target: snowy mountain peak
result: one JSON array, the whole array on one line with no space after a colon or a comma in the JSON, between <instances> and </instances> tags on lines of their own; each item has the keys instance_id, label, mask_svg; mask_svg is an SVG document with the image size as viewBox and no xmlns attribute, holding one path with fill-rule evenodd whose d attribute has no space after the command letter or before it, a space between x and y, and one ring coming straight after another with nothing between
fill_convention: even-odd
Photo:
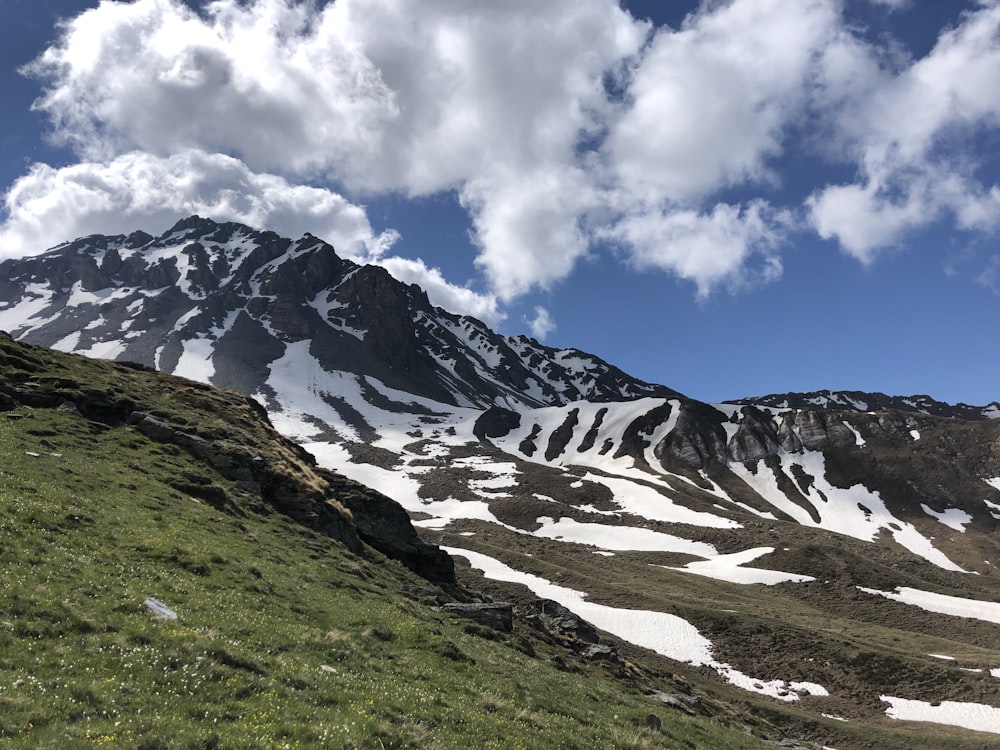
<instances>
[{"instance_id":1,"label":"snowy mountain peak","mask_svg":"<svg viewBox=\"0 0 1000 750\"><path fill-rule=\"evenodd\" d=\"M309 360L297 363L302 370L376 378L387 386L453 406L546 405L581 399L606 400L675 392L630 377L597 358L574 350L556 351L527 338L499 336L475 318L454 315L432 305L419 286L402 284L380 267L358 265L340 258L331 245L308 233L295 241L239 224L192 216L179 221L156 238L142 232L113 236L92 235L67 243L35 258L5 261L0 267L0 326L19 339L93 356L131 360L221 386L280 400L281 386L270 385L273 364L294 352Z\"/></svg>"},{"instance_id":2,"label":"snowy mountain peak","mask_svg":"<svg viewBox=\"0 0 1000 750\"><path fill-rule=\"evenodd\" d=\"M993 402L985 406L971 406L963 403L951 404L939 401L927 395L891 396L876 392L842 391L825 390L816 392L775 394L738 399L728 403L743 405L753 405L778 409L806 409L840 411L871 412L891 410L903 412L916 413L969 420L994 419L1000 418L1000 403Z\"/></svg>"}]
</instances>

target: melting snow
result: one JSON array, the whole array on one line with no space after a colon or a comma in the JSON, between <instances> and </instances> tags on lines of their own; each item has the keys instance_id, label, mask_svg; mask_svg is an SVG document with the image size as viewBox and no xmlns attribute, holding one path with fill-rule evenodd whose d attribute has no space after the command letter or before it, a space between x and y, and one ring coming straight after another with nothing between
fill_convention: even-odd
<instances>
[{"instance_id":1,"label":"melting snow","mask_svg":"<svg viewBox=\"0 0 1000 750\"><path fill-rule=\"evenodd\" d=\"M845 420L843 423L854 435L855 439L855 446L864 446L866 442L857 429Z\"/></svg>"},{"instance_id":2,"label":"melting snow","mask_svg":"<svg viewBox=\"0 0 1000 750\"><path fill-rule=\"evenodd\" d=\"M739 584L755 584L774 585L784 582L799 582L816 580L810 576L766 569L741 567L745 564L774 551L774 547L761 547L734 553L712 556L709 560L692 562L682 567L669 569L687 572Z\"/></svg>"},{"instance_id":3,"label":"melting snow","mask_svg":"<svg viewBox=\"0 0 1000 750\"><path fill-rule=\"evenodd\" d=\"M22 301L15 306L0 311L0 330L6 330L16 337L22 332L31 328L42 326L58 317L59 312L45 319L34 319L48 308L54 295L52 289L42 284L32 283L25 285Z\"/></svg>"},{"instance_id":4,"label":"melting snow","mask_svg":"<svg viewBox=\"0 0 1000 750\"><path fill-rule=\"evenodd\" d=\"M927 611L948 615L982 620L1000 624L1000 603L951 596L905 587L897 587L894 593L857 586L861 591L922 608Z\"/></svg>"},{"instance_id":5,"label":"melting snow","mask_svg":"<svg viewBox=\"0 0 1000 750\"><path fill-rule=\"evenodd\" d=\"M695 627L678 616L653 611L624 609L588 602L585 593L557 585L541 577L517 571L495 559L476 552L456 548L442 547L449 554L465 557L473 567L482 571L487 578L525 585L539 597L551 599L605 631L670 658L698 666L712 663L711 642L699 633Z\"/></svg>"},{"instance_id":6,"label":"melting snow","mask_svg":"<svg viewBox=\"0 0 1000 750\"><path fill-rule=\"evenodd\" d=\"M895 541L919 556L942 568L958 572L965 572L931 544L912 524L899 520L889 512L879 494L859 484L846 489L833 486L825 477L825 456L819 451L809 451L802 454L779 453L782 469L787 476L793 476L792 467L797 464L807 474L814 478L805 496L820 517L818 524L806 509L789 499L779 488L774 471L766 466L763 460L757 462L756 473L751 473L742 463L734 462L729 468L767 501L803 526L818 527L871 542L880 530L885 529L891 533Z\"/></svg>"},{"instance_id":7,"label":"melting snow","mask_svg":"<svg viewBox=\"0 0 1000 750\"><path fill-rule=\"evenodd\" d=\"M174 374L204 382L210 382L215 370L212 360L213 346L214 342L207 338L194 338L183 341L183 351L173 371Z\"/></svg>"},{"instance_id":8,"label":"melting snow","mask_svg":"<svg viewBox=\"0 0 1000 750\"><path fill-rule=\"evenodd\" d=\"M614 500L623 511L649 519L712 528L741 528L741 524L733 520L702 511L696 511L675 503L652 487L622 478L615 478L597 475L589 472L585 475L584 480L602 484L614 493Z\"/></svg>"},{"instance_id":9,"label":"melting snow","mask_svg":"<svg viewBox=\"0 0 1000 750\"><path fill-rule=\"evenodd\" d=\"M712 644L693 625L678 616L654 611L616 608L587 601L585 593L557 585L541 577L517 571L495 559L480 553L456 548L442 547L449 554L466 558L473 567L481 571L487 578L525 585L539 597L551 599L603 630L634 644L654 651L669 658L697 666L708 666L733 685L788 702L799 700L798 691L817 696L828 696L828 692L823 686L810 682L786 682L782 680L759 680L746 675L730 665L718 662L712 656Z\"/></svg>"},{"instance_id":10,"label":"melting snow","mask_svg":"<svg viewBox=\"0 0 1000 750\"><path fill-rule=\"evenodd\" d=\"M927 722L961 727L973 730L1000 734L1000 709L986 704L942 701L937 706L924 701L905 699L881 694L880 700L890 704L885 713L891 718L899 720Z\"/></svg>"},{"instance_id":11,"label":"melting snow","mask_svg":"<svg viewBox=\"0 0 1000 750\"><path fill-rule=\"evenodd\" d=\"M961 509L955 508L949 508L942 512L935 511L925 504L921 504L921 507L924 512L933 517L943 524L960 532L965 532L965 525L969 524L973 519L971 515Z\"/></svg>"},{"instance_id":12,"label":"melting snow","mask_svg":"<svg viewBox=\"0 0 1000 750\"><path fill-rule=\"evenodd\" d=\"M95 291L82 290L82 282L78 281L73 284L66 302L66 307L77 307L81 305L97 305L129 296L134 293L134 289L126 287L110 287Z\"/></svg>"},{"instance_id":13,"label":"melting snow","mask_svg":"<svg viewBox=\"0 0 1000 750\"><path fill-rule=\"evenodd\" d=\"M919 430L914 429L910 431L909 435L910 434L914 441L915 441L919 440L921 436Z\"/></svg>"},{"instance_id":14,"label":"melting snow","mask_svg":"<svg viewBox=\"0 0 1000 750\"><path fill-rule=\"evenodd\" d=\"M81 331L74 331L74 332L66 336L53 344L51 348L63 352L71 352L75 351L81 336Z\"/></svg>"},{"instance_id":15,"label":"melting snow","mask_svg":"<svg viewBox=\"0 0 1000 750\"><path fill-rule=\"evenodd\" d=\"M548 517L541 517L536 520L543 526L532 534L540 537L595 546L607 550L630 551L659 551L684 553L705 557L715 555L717 551L712 545L638 527L608 525L593 523L581 523L569 518L560 518L557 522Z\"/></svg>"}]
</instances>

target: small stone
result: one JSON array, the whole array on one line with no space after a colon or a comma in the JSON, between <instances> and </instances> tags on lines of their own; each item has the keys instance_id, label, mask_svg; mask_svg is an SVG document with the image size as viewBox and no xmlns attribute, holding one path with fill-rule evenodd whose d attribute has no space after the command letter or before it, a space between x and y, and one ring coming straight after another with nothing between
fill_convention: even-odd
<instances>
[{"instance_id":1,"label":"small stone","mask_svg":"<svg viewBox=\"0 0 1000 750\"><path fill-rule=\"evenodd\" d=\"M150 597L143 601L143 605L155 618L173 621L178 619L177 614L163 603L155 598Z\"/></svg>"}]
</instances>

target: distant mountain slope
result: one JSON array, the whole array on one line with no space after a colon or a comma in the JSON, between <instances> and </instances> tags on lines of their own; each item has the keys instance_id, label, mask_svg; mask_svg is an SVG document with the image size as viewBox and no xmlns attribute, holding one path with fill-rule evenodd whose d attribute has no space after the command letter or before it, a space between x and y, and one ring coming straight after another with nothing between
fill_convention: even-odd
<instances>
[{"instance_id":1,"label":"distant mountain slope","mask_svg":"<svg viewBox=\"0 0 1000 750\"><path fill-rule=\"evenodd\" d=\"M968 420L991 419L1000 419L1000 403L995 401L985 406L971 406L964 404L950 404L938 401L926 395L900 396L889 396L885 394L853 391L828 391L776 394L738 399L729 403L784 409L815 409L869 412L890 410L917 413Z\"/></svg>"}]
</instances>

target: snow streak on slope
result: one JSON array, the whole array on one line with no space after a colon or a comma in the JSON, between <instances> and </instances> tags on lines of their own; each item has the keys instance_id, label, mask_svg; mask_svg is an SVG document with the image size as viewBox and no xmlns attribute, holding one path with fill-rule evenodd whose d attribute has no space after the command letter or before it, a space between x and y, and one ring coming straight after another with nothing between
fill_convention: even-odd
<instances>
[{"instance_id":1,"label":"snow streak on slope","mask_svg":"<svg viewBox=\"0 0 1000 750\"><path fill-rule=\"evenodd\" d=\"M717 661L712 655L713 644L687 621L675 615L647 610L637 610L612 607L587 601L585 593L557 585L541 577L518 571L493 558L478 552L450 547L442 547L450 554L466 558L473 567L481 571L488 578L524 585L539 597L551 599L603 630L636 645L649 649L669 658L696 666L708 666L733 685L749 691L774 697L786 702L799 701L798 691L818 696L828 696L828 692L823 686L810 682L788 682L779 679L765 680L750 677L728 664Z\"/></svg>"},{"instance_id":2,"label":"snow streak on slope","mask_svg":"<svg viewBox=\"0 0 1000 750\"><path fill-rule=\"evenodd\" d=\"M984 704L952 701L928 702L881 695L880 700L890 704L885 713L892 719L934 723L953 726L979 731L1000 734L1000 708Z\"/></svg>"},{"instance_id":3,"label":"snow streak on slope","mask_svg":"<svg viewBox=\"0 0 1000 750\"><path fill-rule=\"evenodd\" d=\"M615 501L624 512L651 520L714 528L740 528L741 524L733 520L712 513L697 511L675 503L659 491L647 485L628 479L609 477L588 472L583 480L603 485L612 491Z\"/></svg>"},{"instance_id":4,"label":"snow streak on slope","mask_svg":"<svg viewBox=\"0 0 1000 750\"><path fill-rule=\"evenodd\" d=\"M683 567L669 569L691 573L738 584L755 584L774 585L785 582L799 582L816 580L812 576L744 566L745 564L775 551L773 547L761 547L735 553L711 556L708 560L691 562Z\"/></svg>"},{"instance_id":5,"label":"snow streak on slope","mask_svg":"<svg viewBox=\"0 0 1000 750\"><path fill-rule=\"evenodd\" d=\"M605 550L628 551L657 551L685 553L705 557L714 556L717 552L712 545L642 528L592 523L581 523L566 517L555 520L549 517L540 517L536 520L543 526L533 533L534 536L595 546Z\"/></svg>"},{"instance_id":6,"label":"snow streak on slope","mask_svg":"<svg viewBox=\"0 0 1000 750\"><path fill-rule=\"evenodd\" d=\"M867 541L874 541L876 534L886 530L900 544L915 554L944 569L963 573L961 568L950 560L910 523L902 521L891 514L878 494L859 484L846 489L833 486L826 478L825 455L815 450L793 455L782 450L779 454L780 469L787 484L798 487L800 500L808 504L807 508L791 499L779 487L777 469L771 470L763 460L757 462L753 472L741 463L734 462L730 469L773 506L801 525L822 528ZM805 488L795 480L794 467L812 479Z\"/></svg>"}]
</instances>

